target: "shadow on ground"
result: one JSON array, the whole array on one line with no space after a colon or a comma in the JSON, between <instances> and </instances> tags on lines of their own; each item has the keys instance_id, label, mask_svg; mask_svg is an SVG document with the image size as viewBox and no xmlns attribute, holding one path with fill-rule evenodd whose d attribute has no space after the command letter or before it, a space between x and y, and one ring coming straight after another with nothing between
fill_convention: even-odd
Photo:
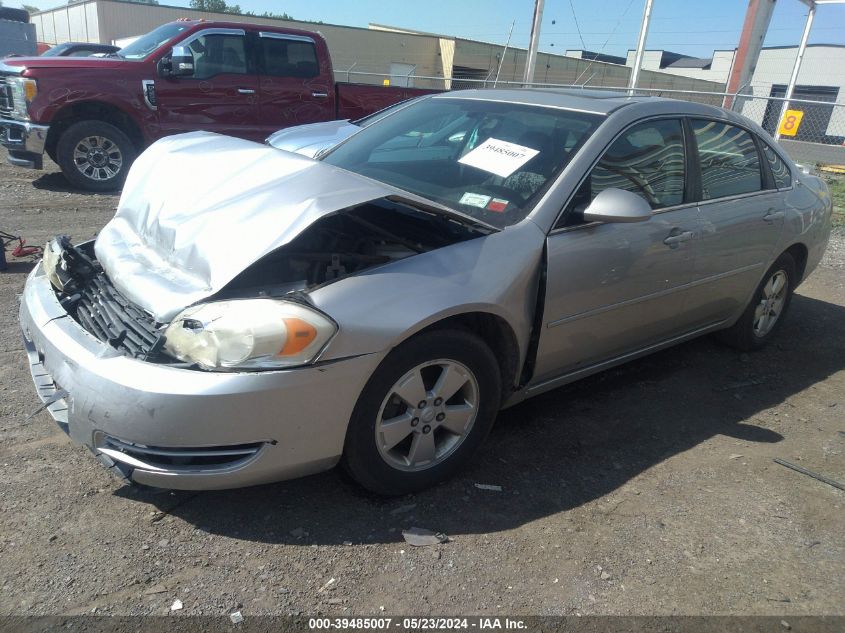
<instances>
[{"instance_id":1,"label":"shadow on ground","mask_svg":"<svg viewBox=\"0 0 845 633\"><path fill-rule=\"evenodd\" d=\"M481 533L512 529L529 522L574 508L610 493L644 471L719 434L759 443L778 443L783 437L757 423L755 416L845 368L845 307L797 295L777 341L764 350L750 355L741 354L706 337L622 366L538 397L501 413L494 429L472 465L459 476L431 490L402 498L382 499L365 494L338 470L298 480L239 490L197 493L157 491L138 487L121 487L117 495L151 504L208 532L268 543L328 544L400 541L402 529L414 525L452 534ZM502 492L476 489L474 483L502 485Z\"/></svg>"},{"instance_id":2,"label":"shadow on ground","mask_svg":"<svg viewBox=\"0 0 845 633\"><path fill-rule=\"evenodd\" d=\"M75 187L63 176L61 172L52 172L41 175L32 182L35 188L54 192L84 195L120 196L120 190L114 191L103 191L105 192L83 190Z\"/></svg>"}]
</instances>

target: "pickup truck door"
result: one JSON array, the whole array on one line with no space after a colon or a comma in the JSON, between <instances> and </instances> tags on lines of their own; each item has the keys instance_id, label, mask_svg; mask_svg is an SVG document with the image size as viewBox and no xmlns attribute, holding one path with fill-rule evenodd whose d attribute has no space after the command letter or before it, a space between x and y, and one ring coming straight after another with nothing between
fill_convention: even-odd
<instances>
[{"instance_id":1,"label":"pickup truck door","mask_svg":"<svg viewBox=\"0 0 845 633\"><path fill-rule=\"evenodd\" d=\"M264 138L258 126L258 77L249 60L245 30L233 28L209 28L194 33L177 44L189 47L194 57L194 75L186 77L159 78L155 81L160 131L159 137L197 130L210 131L260 141Z\"/></svg>"},{"instance_id":2,"label":"pickup truck door","mask_svg":"<svg viewBox=\"0 0 845 633\"><path fill-rule=\"evenodd\" d=\"M258 35L257 51L260 93L259 98L259 120L264 137L282 128L298 125L335 119L335 86L327 51L321 50L322 56L318 54L318 46L313 38L301 35L261 31Z\"/></svg>"}]
</instances>

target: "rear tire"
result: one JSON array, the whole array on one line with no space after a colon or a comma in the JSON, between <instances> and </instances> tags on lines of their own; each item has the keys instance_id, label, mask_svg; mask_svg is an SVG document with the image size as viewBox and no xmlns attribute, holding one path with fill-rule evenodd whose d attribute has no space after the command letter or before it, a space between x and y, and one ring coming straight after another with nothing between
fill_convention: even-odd
<instances>
[{"instance_id":1,"label":"rear tire","mask_svg":"<svg viewBox=\"0 0 845 633\"><path fill-rule=\"evenodd\" d=\"M719 333L719 338L728 345L743 351L754 351L767 345L781 327L792 299L793 292L798 283L795 261L789 253L783 253L766 273L757 288L747 308L737 322L730 328Z\"/></svg>"},{"instance_id":2,"label":"rear tire","mask_svg":"<svg viewBox=\"0 0 845 633\"><path fill-rule=\"evenodd\" d=\"M86 120L71 125L62 134L56 146L56 159L66 179L74 186L88 191L115 191L123 185L129 168L136 157L136 150L130 139L120 129L104 121Z\"/></svg>"},{"instance_id":3,"label":"rear tire","mask_svg":"<svg viewBox=\"0 0 845 633\"><path fill-rule=\"evenodd\" d=\"M357 402L347 432L342 464L349 474L364 488L381 495L400 495L430 487L448 478L465 465L484 440L493 424L501 402L501 377L496 359L489 347L477 336L469 331L435 330L414 337L393 350L371 376Z\"/></svg>"}]
</instances>

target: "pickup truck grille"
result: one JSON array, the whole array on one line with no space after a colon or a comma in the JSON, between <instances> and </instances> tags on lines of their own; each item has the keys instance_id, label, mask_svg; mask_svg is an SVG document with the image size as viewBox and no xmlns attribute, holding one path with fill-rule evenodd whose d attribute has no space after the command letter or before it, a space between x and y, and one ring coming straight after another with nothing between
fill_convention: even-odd
<instances>
[{"instance_id":1,"label":"pickup truck grille","mask_svg":"<svg viewBox=\"0 0 845 633\"><path fill-rule=\"evenodd\" d=\"M86 280L77 291L79 298L72 309L81 326L100 340L125 353L136 358L149 359L157 355L163 341L152 316L120 294L105 274L101 272Z\"/></svg>"},{"instance_id":2,"label":"pickup truck grille","mask_svg":"<svg viewBox=\"0 0 845 633\"><path fill-rule=\"evenodd\" d=\"M11 88L8 84L7 76L0 74L0 117L10 117L13 109L13 102Z\"/></svg>"}]
</instances>

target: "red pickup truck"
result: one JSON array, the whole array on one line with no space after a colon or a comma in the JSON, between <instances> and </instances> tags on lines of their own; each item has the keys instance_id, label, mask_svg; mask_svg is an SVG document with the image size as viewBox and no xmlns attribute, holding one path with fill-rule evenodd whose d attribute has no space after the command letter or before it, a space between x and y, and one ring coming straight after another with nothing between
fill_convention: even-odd
<instances>
[{"instance_id":1,"label":"red pickup truck","mask_svg":"<svg viewBox=\"0 0 845 633\"><path fill-rule=\"evenodd\" d=\"M133 159L149 144L164 136L194 130L206 130L261 141L280 128L313 122L362 117L397 102L433 91L408 88L336 83L326 42L318 33L261 25L183 20L162 25L109 57L54 57L10 58L0 61L0 142L8 151L8 159L13 165L41 169L44 151L59 165L68 181L84 189L104 191L120 188Z\"/></svg>"}]
</instances>

